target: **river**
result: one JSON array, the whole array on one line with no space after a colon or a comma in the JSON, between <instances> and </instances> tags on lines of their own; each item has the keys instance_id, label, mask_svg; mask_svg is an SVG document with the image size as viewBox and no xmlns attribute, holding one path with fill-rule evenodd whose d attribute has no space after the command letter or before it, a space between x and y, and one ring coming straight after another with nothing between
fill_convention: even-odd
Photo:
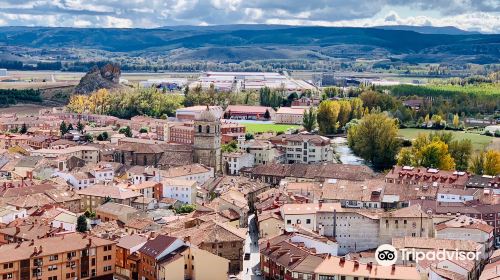
<instances>
[{"instance_id":1,"label":"river","mask_svg":"<svg viewBox=\"0 0 500 280\"><path fill-rule=\"evenodd\" d=\"M341 163L346 164L361 165L365 164L364 160L360 158L353 154L352 150L348 147L347 140L346 138L340 137L336 137L332 138L331 143L334 144L334 148L335 152L340 156Z\"/></svg>"}]
</instances>

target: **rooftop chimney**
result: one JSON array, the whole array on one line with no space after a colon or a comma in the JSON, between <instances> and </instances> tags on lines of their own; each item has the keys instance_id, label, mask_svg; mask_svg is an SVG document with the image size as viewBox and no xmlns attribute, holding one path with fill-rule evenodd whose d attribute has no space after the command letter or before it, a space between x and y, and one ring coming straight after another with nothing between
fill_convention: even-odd
<instances>
[{"instance_id":1,"label":"rooftop chimney","mask_svg":"<svg viewBox=\"0 0 500 280\"><path fill-rule=\"evenodd\" d=\"M339 264L341 266L343 266L345 263L345 257L340 257Z\"/></svg>"}]
</instances>

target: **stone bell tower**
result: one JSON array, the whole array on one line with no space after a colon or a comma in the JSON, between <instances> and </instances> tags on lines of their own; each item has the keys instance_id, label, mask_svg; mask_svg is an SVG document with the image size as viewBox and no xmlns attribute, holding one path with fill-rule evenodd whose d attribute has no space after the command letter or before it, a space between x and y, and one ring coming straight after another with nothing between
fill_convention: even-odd
<instances>
[{"instance_id":1,"label":"stone bell tower","mask_svg":"<svg viewBox=\"0 0 500 280\"><path fill-rule=\"evenodd\" d=\"M195 118L194 125L194 142L193 146L194 152L194 162L213 167L216 173L221 171L221 121L211 112L209 107L207 106L206 110L202 112L199 116Z\"/></svg>"}]
</instances>

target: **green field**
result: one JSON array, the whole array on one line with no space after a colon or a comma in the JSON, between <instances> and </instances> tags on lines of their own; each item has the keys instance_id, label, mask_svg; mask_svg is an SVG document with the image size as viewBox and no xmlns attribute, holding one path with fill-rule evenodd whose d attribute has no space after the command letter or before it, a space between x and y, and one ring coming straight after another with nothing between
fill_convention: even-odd
<instances>
[{"instance_id":1,"label":"green field","mask_svg":"<svg viewBox=\"0 0 500 280\"><path fill-rule=\"evenodd\" d=\"M495 140L495 138L475 133L466 133L462 131L435 130L425 129L406 128L399 130L399 135L403 137L411 140L416 138L419 133L423 133L427 134L431 132L439 131L444 132L452 132L454 140L469 139L471 140L473 147L474 151L479 151L489 146Z\"/></svg>"},{"instance_id":2,"label":"green field","mask_svg":"<svg viewBox=\"0 0 500 280\"><path fill-rule=\"evenodd\" d=\"M298 125L280 124L267 124L249 123L245 123L243 124L246 128L246 132L252 133L267 132L284 132L289 129L296 129L302 127Z\"/></svg>"}]
</instances>

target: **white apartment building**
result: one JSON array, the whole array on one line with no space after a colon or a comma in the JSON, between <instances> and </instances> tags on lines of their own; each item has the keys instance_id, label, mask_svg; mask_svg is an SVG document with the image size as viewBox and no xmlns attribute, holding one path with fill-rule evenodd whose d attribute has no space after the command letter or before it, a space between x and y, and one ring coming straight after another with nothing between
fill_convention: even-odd
<instances>
[{"instance_id":1,"label":"white apartment building","mask_svg":"<svg viewBox=\"0 0 500 280\"><path fill-rule=\"evenodd\" d=\"M15 220L19 218L24 218L27 216L26 209L20 208L22 209L16 209L15 207L11 206L7 206L3 207L0 207L0 224L8 224Z\"/></svg>"},{"instance_id":2,"label":"white apartment building","mask_svg":"<svg viewBox=\"0 0 500 280\"><path fill-rule=\"evenodd\" d=\"M115 176L113 167L109 164L105 164L103 165L99 165L95 167L95 168L91 170L91 173L95 178L96 183L102 183L109 182L113 181L114 177Z\"/></svg>"},{"instance_id":3,"label":"white apartment building","mask_svg":"<svg viewBox=\"0 0 500 280\"><path fill-rule=\"evenodd\" d=\"M73 146L75 147L70 147L63 149L40 149L31 151L30 154L32 156L41 156L47 158L56 158L60 156L74 156L84 160L84 161L94 163L98 163L100 160L100 153L98 148L91 146Z\"/></svg>"},{"instance_id":4,"label":"white apartment building","mask_svg":"<svg viewBox=\"0 0 500 280\"><path fill-rule=\"evenodd\" d=\"M436 225L435 226L435 238L458 240L468 240L476 242L482 245L481 257L486 260L493 253L494 247L494 228L486 223L485 221L462 215Z\"/></svg>"},{"instance_id":5,"label":"white apartment building","mask_svg":"<svg viewBox=\"0 0 500 280\"><path fill-rule=\"evenodd\" d=\"M343 208L339 211L323 211L317 213L317 227L321 236L334 237L338 244L338 254L343 255L353 252L357 252L377 248L379 245L378 235L379 229L379 217L378 215L365 210Z\"/></svg>"},{"instance_id":6,"label":"white apartment building","mask_svg":"<svg viewBox=\"0 0 500 280\"><path fill-rule=\"evenodd\" d=\"M462 189L446 187L439 187L436 200L439 202L461 202L470 201L474 200L477 196L481 195L479 189L469 188Z\"/></svg>"},{"instance_id":7,"label":"white apartment building","mask_svg":"<svg viewBox=\"0 0 500 280\"><path fill-rule=\"evenodd\" d=\"M161 182L163 186L163 197L166 197L176 199L184 203L189 204L194 204L196 201L196 196L198 188L198 185L196 181L192 180L165 179L164 179Z\"/></svg>"},{"instance_id":8,"label":"white apartment building","mask_svg":"<svg viewBox=\"0 0 500 280\"><path fill-rule=\"evenodd\" d=\"M241 168L248 167L253 167L254 165L254 157L252 154L239 152L234 152L236 153L228 153L223 155L223 165L226 173L232 175L239 175L239 172Z\"/></svg>"},{"instance_id":9,"label":"white apartment building","mask_svg":"<svg viewBox=\"0 0 500 280\"><path fill-rule=\"evenodd\" d=\"M160 170L159 173L162 179L189 180L197 181L198 185L202 185L209 180L214 177L214 168L210 167L200 164L192 164L190 165L186 165L177 167L173 167L166 170Z\"/></svg>"},{"instance_id":10,"label":"white apartment building","mask_svg":"<svg viewBox=\"0 0 500 280\"><path fill-rule=\"evenodd\" d=\"M273 144L269 141L263 140L256 140L252 139L240 145L240 150L245 151L253 155L254 159L254 164L265 164L274 162L279 163L284 162L284 153L275 148Z\"/></svg>"},{"instance_id":11,"label":"white apartment building","mask_svg":"<svg viewBox=\"0 0 500 280\"><path fill-rule=\"evenodd\" d=\"M55 172L54 175L62 178L68 182L73 188L77 190L81 190L86 188L89 186L96 184L96 181L94 175L93 175L89 172Z\"/></svg>"},{"instance_id":12,"label":"white apartment building","mask_svg":"<svg viewBox=\"0 0 500 280\"><path fill-rule=\"evenodd\" d=\"M310 163L329 162L333 161L333 147L331 146L330 139L322 136L310 134L296 134L288 135L284 134L272 138L273 143L284 148L286 156L286 163Z\"/></svg>"}]
</instances>

